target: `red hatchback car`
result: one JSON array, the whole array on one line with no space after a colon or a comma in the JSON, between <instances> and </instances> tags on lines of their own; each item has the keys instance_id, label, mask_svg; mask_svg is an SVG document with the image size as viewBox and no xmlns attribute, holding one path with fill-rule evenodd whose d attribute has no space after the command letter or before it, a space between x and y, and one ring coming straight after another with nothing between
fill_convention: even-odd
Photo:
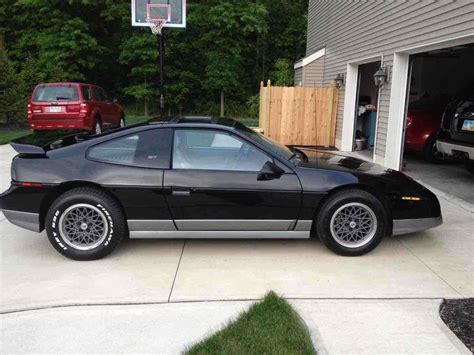
<instances>
[{"instance_id":1,"label":"red hatchback car","mask_svg":"<svg viewBox=\"0 0 474 355\"><path fill-rule=\"evenodd\" d=\"M125 117L122 106L116 103L116 99L112 100L105 90L95 85L82 83L49 83L36 85L28 105L28 121L29 127L35 131L44 130L87 130L97 134L102 132L103 127L107 126L112 127L121 127L125 126Z\"/></svg>"}]
</instances>

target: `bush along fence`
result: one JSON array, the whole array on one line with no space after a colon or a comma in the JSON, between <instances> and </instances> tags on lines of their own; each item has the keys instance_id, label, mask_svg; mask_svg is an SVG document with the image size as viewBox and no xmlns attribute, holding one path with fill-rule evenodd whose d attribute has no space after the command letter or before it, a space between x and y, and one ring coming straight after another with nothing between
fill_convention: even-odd
<instances>
[{"instance_id":1,"label":"bush along fence","mask_svg":"<svg viewBox=\"0 0 474 355\"><path fill-rule=\"evenodd\" d=\"M289 145L320 146L328 147L334 146L335 138L338 88L330 87L321 87L317 88L307 87L284 87L272 86L269 80L266 87L262 81L260 89L259 126L264 135L282 144Z\"/></svg>"}]
</instances>

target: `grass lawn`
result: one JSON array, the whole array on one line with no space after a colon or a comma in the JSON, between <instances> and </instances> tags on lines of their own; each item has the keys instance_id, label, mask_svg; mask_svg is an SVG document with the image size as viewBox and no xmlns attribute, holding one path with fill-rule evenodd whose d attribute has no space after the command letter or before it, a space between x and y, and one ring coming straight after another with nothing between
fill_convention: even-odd
<instances>
[{"instance_id":1,"label":"grass lawn","mask_svg":"<svg viewBox=\"0 0 474 355\"><path fill-rule=\"evenodd\" d=\"M208 338L194 345L185 351L189 355L204 354L316 354L308 330L298 315L286 301L271 291L265 296L263 300L253 306L224 328Z\"/></svg>"},{"instance_id":2,"label":"grass lawn","mask_svg":"<svg viewBox=\"0 0 474 355\"><path fill-rule=\"evenodd\" d=\"M0 128L0 145L6 144L15 139L28 135L32 133L32 131L28 129L6 129L2 128L1 130Z\"/></svg>"}]
</instances>

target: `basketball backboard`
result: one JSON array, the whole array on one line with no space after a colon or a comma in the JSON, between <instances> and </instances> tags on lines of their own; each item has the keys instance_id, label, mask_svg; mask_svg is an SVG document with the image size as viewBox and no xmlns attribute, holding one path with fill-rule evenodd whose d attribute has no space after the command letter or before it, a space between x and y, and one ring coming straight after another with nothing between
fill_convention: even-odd
<instances>
[{"instance_id":1,"label":"basketball backboard","mask_svg":"<svg viewBox=\"0 0 474 355\"><path fill-rule=\"evenodd\" d=\"M147 19L148 18L164 17L167 20L163 27L182 28L186 27L186 0L131 0L132 26L145 27L151 27Z\"/></svg>"}]
</instances>

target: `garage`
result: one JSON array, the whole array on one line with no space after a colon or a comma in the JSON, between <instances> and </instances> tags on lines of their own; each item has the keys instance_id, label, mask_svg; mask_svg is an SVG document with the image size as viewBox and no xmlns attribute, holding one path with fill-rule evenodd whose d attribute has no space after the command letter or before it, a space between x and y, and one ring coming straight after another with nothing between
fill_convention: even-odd
<instances>
[{"instance_id":1,"label":"garage","mask_svg":"<svg viewBox=\"0 0 474 355\"><path fill-rule=\"evenodd\" d=\"M468 202L474 203L474 191L473 187L474 175L470 171L468 151L473 148L474 138L474 115L471 108L474 91L474 71L472 67L474 60L474 44L465 44L410 55L409 60L407 91L407 103L405 129L404 133L402 170L411 176L441 190ZM450 150L443 146L444 138L448 138ZM443 124L443 113L445 116Z\"/></svg>"}]
</instances>

